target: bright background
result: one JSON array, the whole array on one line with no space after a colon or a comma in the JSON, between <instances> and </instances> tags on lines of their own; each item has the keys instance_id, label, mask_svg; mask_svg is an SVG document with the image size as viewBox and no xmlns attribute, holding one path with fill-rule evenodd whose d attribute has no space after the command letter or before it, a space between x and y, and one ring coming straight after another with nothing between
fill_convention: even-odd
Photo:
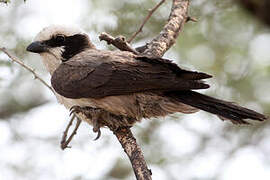
<instances>
[{"instance_id":1,"label":"bright background","mask_svg":"<svg viewBox=\"0 0 270 180\"><path fill-rule=\"evenodd\" d=\"M115 138L109 130L102 128L102 137L97 141L93 141L96 135L92 132L92 128L84 122L72 142L72 148L62 151L59 146L63 130L69 121L68 112L63 106L59 105L51 92L39 82L33 79L32 75L16 64L11 63L4 54L0 54L0 180L7 180L40 180L55 179L60 180L135 179L129 161ZM237 180L241 179L250 180L270 180L270 135L269 122L261 123L256 123L252 126L235 126L228 122L223 122L216 117L203 112L190 115L176 114L166 118L147 120L134 126L133 131L144 152L148 164L152 170L154 180L162 180L166 179L175 180ZM214 75L213 79L208 81L211 85L211 89L203 92L210 95L238 103L269 115L270 111L270 30L239 7L234 1L202 0L193 0L190 9L190 14L199 19L199 23L189 23L185 25L184 29L174 47L166 53L166 57L174 60L182 67ZM104 31L113 35L123 35L128 37L137 29L150 8L155 5L158 1L136 0L138 1L116 0L107 1L103 0L82 1L60 0L29 0L25 3L21 0L13 0L10 5L0 4L0 45L8 48L30 66L48 82L50 78L44 69L38 55L27 53L25 49L32 39L42 28L51 24L65 24L79 26L87 32L96 46L103 49L110 48L103 42L98 41L98 34ZM144 44L158 33L164 24L170 11L171 1L167 1L154 15L146 25L143 31L134 42L134 47Z\"/></svg>"}]
</instances>

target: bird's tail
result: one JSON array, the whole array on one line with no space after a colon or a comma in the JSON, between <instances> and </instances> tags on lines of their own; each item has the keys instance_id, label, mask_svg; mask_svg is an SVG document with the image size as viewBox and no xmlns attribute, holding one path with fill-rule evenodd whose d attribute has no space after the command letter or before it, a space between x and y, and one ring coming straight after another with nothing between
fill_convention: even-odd
<instances>
[{"instance_id":1,"label":"bird's tail","mask_svg":"<svg viewBox=\"0 0 270 180\"><path fill-rule=\"evenodd\" d=\"M263 121L267 119L265 115L258 113L254 111L237 105L233 103L224 101L192 91L182 91L178 92L173 92L168 95L172 97L183 103L210 113L216 114L218 116L223 120L230 120L232 123L237 124L250 124L244 120L249 119L260 121Z\"/></svg>"}]
</instances>

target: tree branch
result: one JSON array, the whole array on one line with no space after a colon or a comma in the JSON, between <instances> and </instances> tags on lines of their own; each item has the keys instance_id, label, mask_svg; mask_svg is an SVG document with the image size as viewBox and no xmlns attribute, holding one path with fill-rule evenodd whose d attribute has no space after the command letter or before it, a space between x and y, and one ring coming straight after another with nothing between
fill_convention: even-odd
<instances>
[{"instance_id":1,"label":"tree branch","mask_svg":"<svg viewBox=\"0 0 270 180\"><path fill-rule=\"evenodd\" d=\"M153 179L151 177L152 173L150 169L148 169L146 162L143 155L142 151L136 141L130 129L130 127L123 127L116 130L110 128L113 132L122 146L125 152L128 156L132 165L133 169L134 172L137 180L149 180Z\"/></svg>"},{"instance_id":2,"label":"tree branch","mask_svg":"<svg viewBox=\"0 0 270 180\"><path fill-rule=\"evenodd\" d=\"M61 149L64 150L67 148L71 148L71 146L68 146L71 141L76 134L79 127L81 123L81 121L78 117L77 118L75 114L73 114L69 122L69 123L66 128L64 132L63 133L62 139L61 142ZM68 133L69 129L72 125L73 122L76 117L77 123L76 121L76 125L73 131L67 140L66 140Z\"/></svg>"},{"instance_id":3,"label":"tree branch","mask_svg":"<svg viewBox=\"0 0 270 180\"><path fill-rule=\"evenodd\" d=\"M183 28L188 18L188 12L189 0L173 0L173 2L170 15L168 20L166 24L163 29L158 36L154 38L151 42L147 43L145 48L144 46L144 48L143 52L140 51L141 53L152 56L162 57L165 53L175 42L179 34L179 33Z\"/></svg>"},{"instance_id":4,"label":"tree branch","mask_svg":"<svg viewBox=\"0 0 270 180\"><path fill-rule=\"evenodd\" d=\"M43 84L47 87L54 93L55 93L52 87L45 82L38 74L36 74L35 70L23 63L20 59L13 55L4 47L2 48L0 48L0 52L1 51L7 55L11 60L13 62L15 62L21 66L25 69L27 70L34 75L34 79L37 79Z\"/></svg>"},{"instance_id":5,"label":"tree branch","mask_svg":"<svg viewBox=\"0 0 270 180\"><path fill-rule=\"evenodd\" d=\"M134 49L126 42L125 37L121 36L119 36L115 38L108 34L104 32L99 35L100 42L101 41L103 40L106 41L108 45L112 44L113 45L120 50L124 51L128 51L133 53L136 54L140 54Z\"/></svg>"}]
</instances>

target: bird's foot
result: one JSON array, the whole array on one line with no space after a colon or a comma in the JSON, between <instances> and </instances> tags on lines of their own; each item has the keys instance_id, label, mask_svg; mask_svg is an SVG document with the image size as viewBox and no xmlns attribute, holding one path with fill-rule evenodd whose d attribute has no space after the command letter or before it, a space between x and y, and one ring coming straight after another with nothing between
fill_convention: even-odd
<instances>
[{"instance_id":1,"label":"bird's foot","mask_svg":"<svg viewBox=\"0 0 270 180\"><path fill-rule=\"evenodd\" d=\"M95 140L99 139L101 135L101 131L100 129L101 125L100 123L100 119L102 115L105 111L99 108L87 107L82 107L75 105L70 108L70 115L71 115L75 113L80 113L84 114L87 118L91 120L93 127L93 132L97 133L97 137L93 140Z\"/></svg>"},{"instance_id":2,"label":"bird's foot","mask_svg":"<svg viewBox=\"0 0 270 180\"><path fill-rule=\"evenodd\" d=\"M81 113L79 112L83 113L83 107L82 107L75 105L76 106L72 106L69 111L70 111L70 115L69 113L70 116L76 113Z\"/></svg>"}]
</instances>

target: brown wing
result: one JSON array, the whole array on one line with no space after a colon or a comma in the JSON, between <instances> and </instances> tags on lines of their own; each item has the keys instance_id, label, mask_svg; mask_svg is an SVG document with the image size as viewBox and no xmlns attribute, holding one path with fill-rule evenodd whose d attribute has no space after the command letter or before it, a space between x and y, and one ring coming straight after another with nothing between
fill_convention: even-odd
<instances>
[{"instance_id":1,"label":"brown wing","mask_svg":"<svg viewBox=\"0 0 270 180\"><path fill-rule=\"evenodd\" d=\"M114 56L106 57L106 62L100 57L96 56L89 59L71 60L65 63L62 63L54 73L51 80L52 85L56 92L65 97L70 98L101 98L106 96L121 95L149 91L173 91L197 89L204 89L209 87L209 85L203 83L200 79L209 78L209 75L202 73L189 71L178 68L176 72L175 68L179 66L173 65L173 67L166 65L166 61L162 62L160 59L158 63L152 63L155 61L145 58L142 60L133 59L133 61L114 61Z\"/></svg>"}]
</instances>

